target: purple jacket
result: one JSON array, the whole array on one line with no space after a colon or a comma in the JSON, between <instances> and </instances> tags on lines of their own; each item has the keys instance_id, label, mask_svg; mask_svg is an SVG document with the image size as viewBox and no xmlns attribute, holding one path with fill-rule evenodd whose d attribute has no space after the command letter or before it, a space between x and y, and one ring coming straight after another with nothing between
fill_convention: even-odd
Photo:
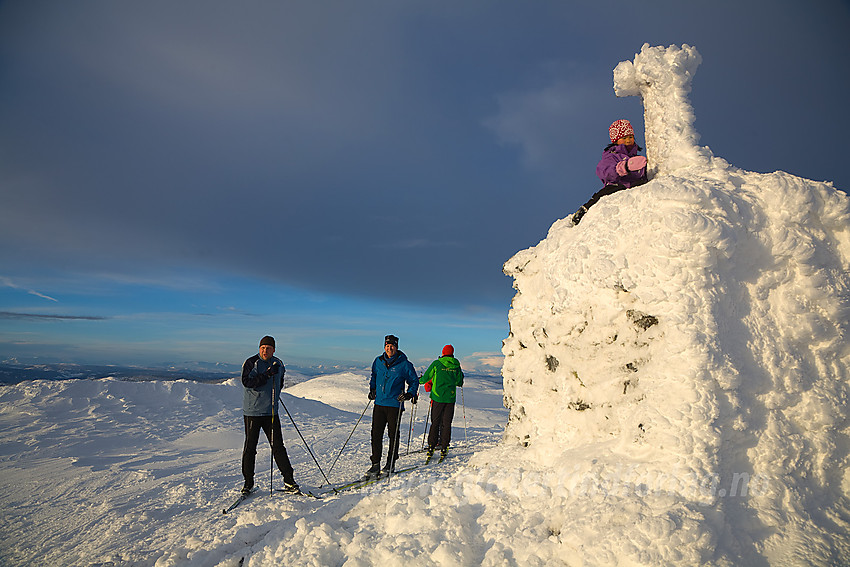
<instances>
[{"instance_id":1,"label":"purple jacket","mask_svg":"<svg viewBox=\"0 0 850 567\"><path fill-rule=\"evenodd\" d=\"M597 175L605 185L621 185L628 188L643 184L647 182L647 174L645 166L639 170L630 172L625 176L621 177L615 170L617 163L625 159L638 155L639 147L635 144L629 147L622 145L611 145L605 149L596 169Z\"/></svg>"}]
</instances>

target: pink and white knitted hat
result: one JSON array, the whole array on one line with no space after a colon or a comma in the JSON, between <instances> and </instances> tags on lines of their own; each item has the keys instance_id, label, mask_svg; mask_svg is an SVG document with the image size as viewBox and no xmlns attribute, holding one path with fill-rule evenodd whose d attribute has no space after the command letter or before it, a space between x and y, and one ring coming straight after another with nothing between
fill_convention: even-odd
<instances>
[{"instance_id":1,"label":"pink and white knitted hat","mask_svg":"<svg viewBox=\"0 0 850 567\"><path fill-rule=\"evenodd\" d=\"M634 137L634 131L632 126L628 120L624 119L614 121L609 128L609 134L611 142L614 142L619 139L630 135Z\"/></svg>"}]
</instances>

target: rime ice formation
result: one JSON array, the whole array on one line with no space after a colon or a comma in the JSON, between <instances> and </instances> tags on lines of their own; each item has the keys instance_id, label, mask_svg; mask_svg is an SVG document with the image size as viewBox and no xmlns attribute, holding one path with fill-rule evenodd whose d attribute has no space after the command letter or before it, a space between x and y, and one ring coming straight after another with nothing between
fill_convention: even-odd
<instances>
[{"instance_id":1,"label":"rime ice formation","mask_svg":"<svg viewBox=\"0 0 850 567\"><path fill-rule=\"evenodd\" d=\"M650 176L668 173L689 165L705 164L712 156L710 149L698 146L699 136L694 127L695 116L688 97L691 87L691 81L702 59L696 49L687 45L677 48L649 47L646 43L633 62L623 61L614 69L614 88L617 96L641 96L644 106L645 124L652 124L654 128L647 127L645 135Z\"/></svg>"},{"instance_id":2,"label":"rime ice formation","mask_svg":"<svg viewBox=\"0 0 850 567\"><path fill-rule=\"evenodd\" d=\"M589 530L597 536L580 547L596 558L627 558L640 564L848 564L850 545L849 397L850 332L850 199L828 183L810 181L782 172L762 174L739 170L697 145L693 111L686 97L700 56L692 46L644 47L632 62L620 63L614 72L617 96L640 95L644 101L647 151L655 176L644 186L605 197L574 227L568 218L556 221L538 246L519 252L504 265L517 290L509 313L510 333L503 346L505 402L511 413L506 437L524 446L523 455L542 466L586 483L581 497L565 496L559 503L571 510L560 531ZM604 509L623 509L623 524L611 526ZM624 545L622 531L638 533Z\"/></svg>"}]
</instances>

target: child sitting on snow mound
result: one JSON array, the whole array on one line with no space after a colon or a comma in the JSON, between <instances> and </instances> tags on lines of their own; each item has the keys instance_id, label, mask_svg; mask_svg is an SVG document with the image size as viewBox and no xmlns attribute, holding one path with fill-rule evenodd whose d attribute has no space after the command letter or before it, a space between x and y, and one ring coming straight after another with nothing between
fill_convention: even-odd
<instances>
[{"instance_id":1,"label":"child sitting on snow mound","mask_svg":"<svg viewBox=\"0 0 850 567\"><path fill-rule=\"evenodd\" d=\"M609 135L611 142L605 149L596 169L597 175L604 184L603 188L594 194L572 217L573 224L577 225L588 209L602 197L621 190L641 185L647 182L647 159L637 154L642 148L635 143L633 127L628 120L620 119L611 124L609 128Z\"/></svg>"}]
</instances>

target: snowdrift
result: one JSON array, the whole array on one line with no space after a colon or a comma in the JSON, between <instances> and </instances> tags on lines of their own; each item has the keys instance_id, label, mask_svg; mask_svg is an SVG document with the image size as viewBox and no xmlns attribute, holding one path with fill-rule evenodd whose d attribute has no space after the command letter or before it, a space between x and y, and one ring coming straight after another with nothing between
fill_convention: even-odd
<instances>
[{"instance_id":1,"label":"snowdrift","mask_svg":"<svg viewBox=\"0 0 850 567\"><path fill-rule=\"evenodd\" d=\"M848 369L850 365L850 199L828 183L811 181L780 172L761 174L739 170L700 146L687 96L700 56L692 46L645 47L632 62L621 63L614 72L616 94L642 96L651 179L647 185L601 199L575 227L568 218L555 222L543 242L512 257L503 267L517 289L509 315L510 333L503 346L505 399L511 413L506 438L523 447L520 454L550 471L549 487L557 507L570 510L559 529L584 553L574 564L718 564L835 565L850 562L850 475L848 471ZM618 509L622 519L610 521Z\"/></svg>"}]
</instances>

